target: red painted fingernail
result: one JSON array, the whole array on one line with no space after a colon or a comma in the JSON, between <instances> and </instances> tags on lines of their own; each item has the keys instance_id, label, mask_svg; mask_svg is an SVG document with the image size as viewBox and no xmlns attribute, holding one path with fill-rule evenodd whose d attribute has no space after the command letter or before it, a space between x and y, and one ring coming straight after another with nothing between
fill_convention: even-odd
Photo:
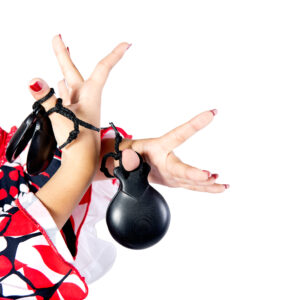
<instances>
[{"instance_id":1,"label":"red painted fingernail","mask_svg":"<svg viewBox=\"0 0 300 300\"><path fill-rule=\"evenodd\" d=\"M67 47L67 50L70 56L70 54L69 47Z\"/></svg>"},{"instance_id":2,"label":"red painted fingernail","mask_svg":"<svg viewBox=\"0 0 300 300\"><path fill-rule=\"evenodd\" d=\"M214 177L212 178L216 179L220 176L217 174L212 174L211 177Z\"/></svg>"},{"instance_id":3,"label":"red painted fingernail","mask_svg":"<svg viewBox=\"0 0 300 300\"><path fill-rule=\"evenodd\" d=\"M214 109L209 111L212 112L214 116L216 115L218 111L216 110L218 109Z\"/></svg>"},{"instance_id":4,"label":"red painted fingernail","mask_svg":"<svg viewBox=\"0 0 300 300\"><path fill-rule=\"evenodd\" d=\"M59 36L62 41L62 37L60 33Z\"/></svg>"},{"instance_id":5,"label":"red painted fingernail","mask_svg":"<svg viewBox=\"0 0 300 300\"><path fill-rule=\"evenodd\" d=\"M206 170L201 170L204 172L208 173L208 177L212 176L211 175L211 173L210 172Z\"/></svg>"},{"instance_id":6,"label":"red painted fingernail","mask_svg":"<svg viewBox=\"0 0 300 300\"><path fill-rule=\"evenodd\" d=\"M29 86L31 87L30 88L35 92L37 92L41 91L43 86L41 82L37 81L33 84Z\"/></svg>"},{"instance_id":7,"label":"red painted fingernail","mask_svg":"<svg viewBox=\"0 0 300 300\"><path fill-rule=\"evenodd\" d=\"M227 189L231 186L228 184L224 184L226 190Z\"/></svg>"},{"instance_id":8,"label":"red painted fingernail","mask_svg":"<svg viewBox=\"0 0 300 300\"><path fill-rule=\"evenodd\" d=\"M129 44L126 50L127 50L132 46L132 42L131 44Z\"/></svg>"}]
</instances>

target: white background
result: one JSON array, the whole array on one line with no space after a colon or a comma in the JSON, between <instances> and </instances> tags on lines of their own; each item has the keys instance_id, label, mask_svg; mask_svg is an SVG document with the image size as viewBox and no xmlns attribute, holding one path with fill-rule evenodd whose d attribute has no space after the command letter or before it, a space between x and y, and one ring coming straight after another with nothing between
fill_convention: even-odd
<instances>
[{"instance_id":1,"label":"white background","mask_svg":"<svg viewBox=\"0 0 300 300\"><path fill-rule=\"evenodd\" d=\"M114 266L103 278L91 285L88 299L200 299L204 300L229 299L300 299L300 261L299 147L300 17L299 1L214 1L129 1L19 1L1 1L0 8L1 126L8 131L12 125L18 125L31 110L32 100L27 85L32 77L43 77L53 88L62 77L52 49L51 40L55 34L61 33L64 41L70 48L71 56L84 77L89 76L97 62L123 40L133 44L112 72L104 90L102 99L101 126L107 126L111 120L136 138L156 137L183 123L203 111L216 108L219 112L212 123L174 151L185 162L220 175L218 182L231 184L230 189L220 194L209 194L155 185L169 203L172 215L170 228L164 239L154 247L141 251L132 251L117 245L118 255ZM113 242L103 221L99 226L99 236Z\"/></svg>"}]
</instances>

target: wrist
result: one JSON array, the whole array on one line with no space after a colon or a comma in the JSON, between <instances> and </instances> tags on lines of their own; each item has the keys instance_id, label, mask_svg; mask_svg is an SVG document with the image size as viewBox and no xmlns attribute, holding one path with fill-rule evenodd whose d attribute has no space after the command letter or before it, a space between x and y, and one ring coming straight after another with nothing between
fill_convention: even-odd
<instances>
[{"instance_id":1,"label":"wrist","mask_svg":"<svg viewBox=\"0 0 300 300\"><path fill-rule=\"evenodd\" d=\"M62 149L62 158L61 156L62 163L69 161L74 162L75 160L85 164L88 166L93 166L95 169L99 162L100 156L101 143L99 133L85 128L83 130L81 126L80 132L75 140Z\"/></svg>"}]
</instances>

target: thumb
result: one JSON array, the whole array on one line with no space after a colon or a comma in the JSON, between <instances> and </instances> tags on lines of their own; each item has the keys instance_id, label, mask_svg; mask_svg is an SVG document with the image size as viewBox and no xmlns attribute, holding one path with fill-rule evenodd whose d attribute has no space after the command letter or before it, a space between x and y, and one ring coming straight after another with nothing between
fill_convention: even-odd
<instances>
[{"instance_id":1,"label":"thumb","mask_svg":"<svg viewBox=\"0 0 300 300\"><path fill-rule=\"evenodd\" d=\"M42 98L48 94L50 90L49 86L48 86L47 82L40 78L33 78L29 83L28 87L31 94L35 100L38 100ZM55 95L53 94L48 100L42 103L42 104L46 110L46 111L55 106L56 102L57 99Z\"/></svg>"},{"instance_id":2,"label":"thumb","mask_svg":"<svg viewBox=\"0 0 300 300\"><path fill-rule=\"evenodd\" d=\"M55 137L58 145L62 145L66 140L68 138L69 132L73 130L74 128L73 122L64 116L56 113L51 113L49 117L51 121ZM43 79L39 78L33 78L29 83L29 90L34 99L37 100L41 99L49 93L50 89L47 83ZM57 98L54 93L49 99L42 103L42 105L45 109L47 111L56 105Z\"/></svg>"},{"instance_id":3,"label":"thumb","mask_svg":"<svg viewBox=\"0 0 300 300\"><path fill-rule=\"evenodd\" d=\"M124 149L122 152L122 162L123 166L127 171L131 171L135 169L139 166L140 160L137 154L134 150L130 149ZM115 167L119 166L119 161L117 160L115 160Z\"/></svg>"}]
</instances>

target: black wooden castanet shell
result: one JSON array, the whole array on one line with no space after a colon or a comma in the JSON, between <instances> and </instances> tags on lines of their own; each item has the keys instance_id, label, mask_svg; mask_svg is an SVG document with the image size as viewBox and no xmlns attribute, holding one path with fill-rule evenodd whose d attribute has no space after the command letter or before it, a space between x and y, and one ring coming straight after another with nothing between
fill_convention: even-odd
<instances>
[{"instance_id":1,"label":"black wooden castanet shell","mask_svg":"<svg viewBox=\"0 0 300 300\"><path fill-rule=\"evenodd\" d=\"M122 165L114 169L114 175L119 179L120 183L119 190L112 200L107 210L106 216L106 220L110 233L117 242L126 247L132 249L143 249L152 246L162 239L168 229L170 222L170 212L167 203L161 194L150 185L147 178L151 168L147 163L143 161L142 157L137 153L139 155L141 162L138 168L129 172L124 169Z\"/></svg>"}]
</instances>

